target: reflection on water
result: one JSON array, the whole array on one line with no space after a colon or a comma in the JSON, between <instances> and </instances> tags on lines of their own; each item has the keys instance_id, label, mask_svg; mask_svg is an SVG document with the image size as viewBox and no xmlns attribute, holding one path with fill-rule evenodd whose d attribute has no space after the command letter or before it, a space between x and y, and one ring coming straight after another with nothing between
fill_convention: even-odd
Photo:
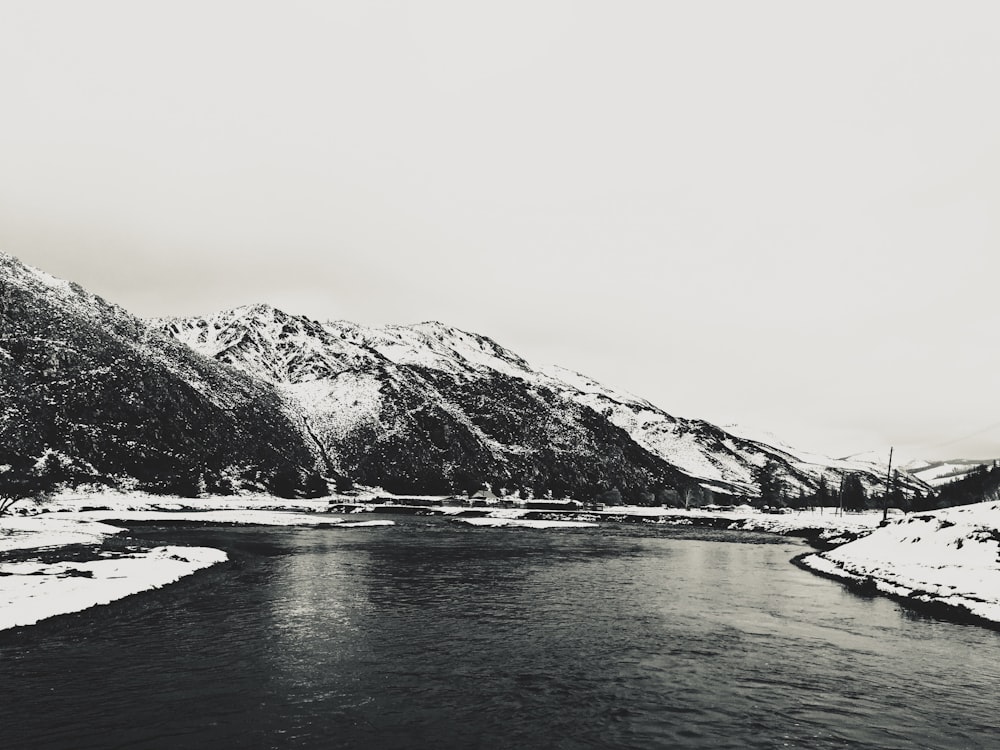
<instances>
[{"instance_id":1,"label":"reflection on water","mask_svg":"<svg viewBox=\"0 0 1000 750\"><path fill-rule=\"evenodd\" d=\"M998 665L990 656L1000 643L994 632L906 616L889 600L856 598L837 584L811 575L787 563L802 548L769 537L631 527L551 531L471 528L436 519L409 519L394 528L345 530L239 529L142 531L145 536L225 547L234 560L161 591L0 636L0 690L11 699L0 703L0 748L206 748L779 747L991 747L997 731Z\"/></svg>"}]
</instances>

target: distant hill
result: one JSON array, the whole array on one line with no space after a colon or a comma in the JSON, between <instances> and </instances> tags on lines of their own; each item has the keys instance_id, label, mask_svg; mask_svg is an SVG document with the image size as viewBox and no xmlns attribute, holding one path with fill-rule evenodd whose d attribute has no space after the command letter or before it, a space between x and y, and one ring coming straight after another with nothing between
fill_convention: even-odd
<instances>
[{"instance_id":1,"label":"distant hill","mask_svg":"<svg viewBox=\"0 0 1000 750\"><path fill-rule=\"evenodd\" d=\"M928 504L932 507L944 507L977 503L1000 500L1000 469L992 463L986 464L980 464L964 472L960 477L951 479L939 486L937 495L933 502Z\"/></svg>"},{"instance_id":2,"label":"distant hill","mask_svg":"<svg viewBox=\"0 0 1000 750\"><path fill-rule=\"evenodd\" d=\"M962 479L972 473L979 471L983 467L991 467L995 460L952 459L945 461L913 461L904 466L908 473L933 487L937 488Z\"/></svg>"}]
</instances>

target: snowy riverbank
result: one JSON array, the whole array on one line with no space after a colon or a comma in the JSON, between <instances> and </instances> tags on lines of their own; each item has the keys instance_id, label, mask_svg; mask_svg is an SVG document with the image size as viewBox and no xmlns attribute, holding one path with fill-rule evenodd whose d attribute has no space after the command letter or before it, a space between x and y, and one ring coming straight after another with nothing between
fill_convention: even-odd
<instances>
[{"instance_id":1,"label":"snowy riverbank","mask_svg":"<svg viewBox=\"0 0 1000 750\"><path fill-rule=\"evenodd\" d=\"M0 518L0 600L0 630L31 624L53 616L75 612L169 584L199 570L227 560L226 552L212 548L163 546L145 549L124 544L108 545L108 541L127 530L116 526L70 513Z\"/></svg>"},{"instance_id":2,"label":"snowy riverbank","mask_svg":"<svg viewBox=\"0 0 1000 750\"><path fill-rule=\"evenodd\" d=\"M819 573L862 585L868 589L907 599L923 605L946 608L1000 624L1000 503L993 502L957 507L939 511L909 515L854 541L825 552L805 556L798 561L804 566Z\"/></svg>"},{"instance_id":3,"label":"snowy riverbank","mask_svg":"<svg viewBox=\"0 0 1000 750\"><path fill-rule=\"evenodd\" d=\"M161 546L152 549L121 553L108 551L98 552L98 559L83 561L65 561L46 564L35 560L0 564L0 630L33 624L50 617L79 611L172 583L199 570L228 560L226 553L216 548Z\"/></svg>"},{"instance_id":4,"label":"snowy riverbank","mask_svg":"<svg viewBox=\"0 0 1000 750\"><path fill-rule=\"evenodd\" d=\"M567 522L567 526L594 525L604 522L631 522L683 526L702 526L721 529L766 532L784 535L805 537L822 543L837 544L869 532L878 526L883 516L882 511L870 511L842 513L834 509L813 509L769 514L744 505L728 510L702 508L683 509L679 508L640 506L607 506L600 510L574 510L510 507L427 504L413 505L407 503L420 498L401 498L388 501L383 497L376 501L363 501L351 498L330 500L343 512L353 514L375 513L382 514L455 516L466 522L478 519L475 523L482 526L521 525L528 527L533 524L504 524L491 522L495 520L554 521Z\"/></svg>"},{"instance_id":5,"label":"snowy riverbank","mask_svg":"<svg viewBox=\"0 0 1000 750\"><path fill-rule=\"evenodd\" d=\"M88 495L59 497L42 505L28 503L18 508L19 515L0 517L0 630L36 623L43 619L82 610L170 584L197 571L228 560L225 552L214 548L165 546L146 548L129 545L114 539L128 530L120 525L135 522L286 526L326 528L350 528L394 525L390 520L350 521L317 512L326 509L326 501L282 501L272 497L187 499L139 495Z\"/></svg>"},{"instance_id":6,"label":"snowy riverbank","mask_svg":"<svg viewBox=\"0 0 1000 750\"><path fill-rule=\"evenodd\" d=\"M882 519L882 511L870 511L842 513L834 509L811 509L779 513L767 513L744 506L731 510L652 508L636 506L606 507L601 516L637 516L672 525L703 525L726 529L763 532L794 536L804 536L832 543L843 537L853 538L877 528Z\"/></svg>"}]
</instances>

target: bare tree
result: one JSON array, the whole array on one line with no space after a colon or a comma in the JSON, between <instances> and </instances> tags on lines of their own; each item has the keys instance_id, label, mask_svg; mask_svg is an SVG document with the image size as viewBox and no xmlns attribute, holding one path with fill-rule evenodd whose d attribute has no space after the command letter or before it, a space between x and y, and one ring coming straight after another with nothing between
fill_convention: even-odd
<instances>
[{"instance_id":1,"label":"bare tree","mask_svg":"<svg viewBox=\"0 0 1000 750\"><path fill-rule=\"evenodd\" d=\"M63 471L62 463L53 452L36 461L14 459L13 463L0 465L0 517L8 512L15 503L28 498L40 499L50 494L57 486Z\"/></svg>"}]
</instances>

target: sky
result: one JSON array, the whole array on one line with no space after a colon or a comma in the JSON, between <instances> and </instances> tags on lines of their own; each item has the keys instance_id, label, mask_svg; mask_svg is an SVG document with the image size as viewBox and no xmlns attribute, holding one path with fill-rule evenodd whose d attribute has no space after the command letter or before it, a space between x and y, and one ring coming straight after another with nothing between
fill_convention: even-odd
<instances>
[{"instance_id":1,"label":"sky","mask_svg":"<svg viewBox=\"0 0 1000 750\"><path fill-rule=\"evenodd\" d=\"M558 364L643 396L675 415L766 430L795 447L838 455L895 448L905 458L1000 457L996 292L1000 257L1000 6L994 2L614 1L383 1L3 2L0 29L0 249L145 316L203 314L263 300L292 313L372 325L436 320L489 336L537 364Z\"/></svg>"}]
</instances>

